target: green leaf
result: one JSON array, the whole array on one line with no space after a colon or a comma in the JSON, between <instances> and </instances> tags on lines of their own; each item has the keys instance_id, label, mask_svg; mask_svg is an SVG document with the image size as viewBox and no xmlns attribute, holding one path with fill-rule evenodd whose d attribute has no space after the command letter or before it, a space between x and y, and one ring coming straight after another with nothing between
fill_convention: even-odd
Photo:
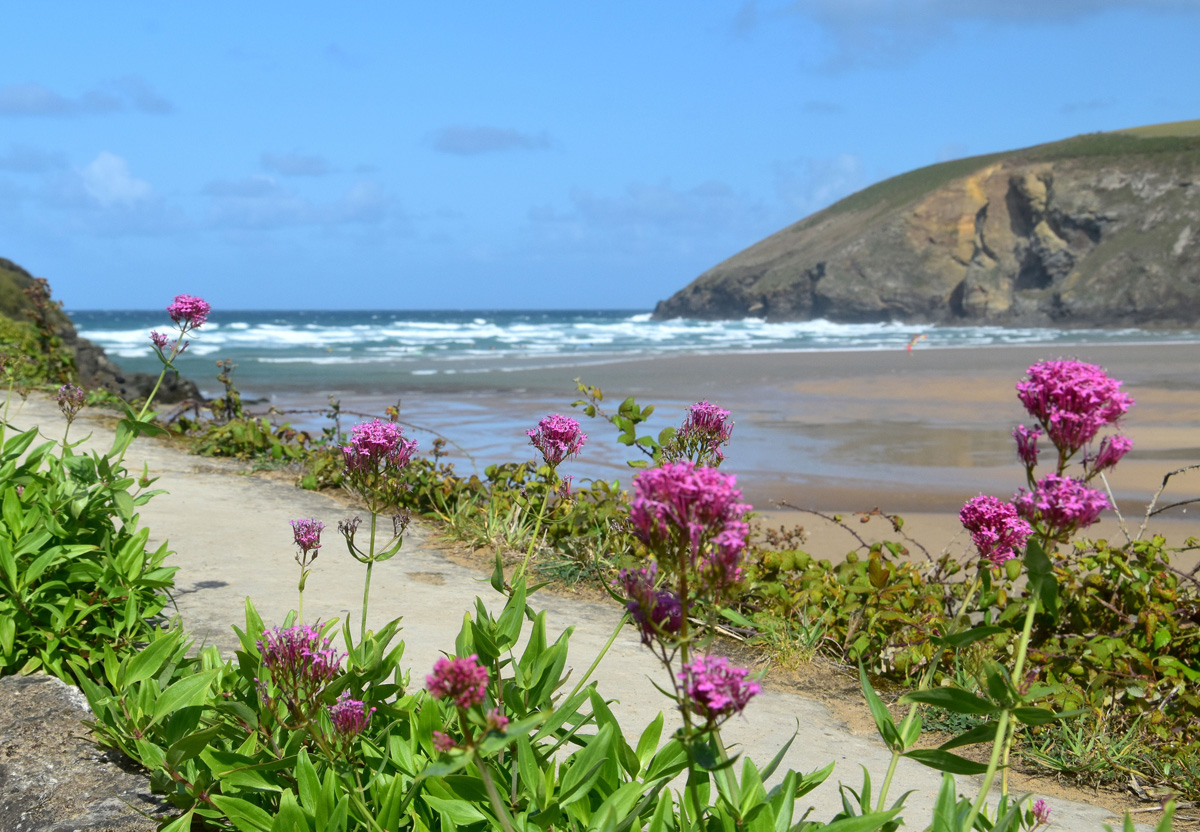
<instances>
[{"instance_id":1,"label":"green leaf","mask_svg":"<svg viewBox=\"0 0 1200 832\"><path fill-rule=\"evenodd\" d=\"M636 752L640 765L640 771L644 772L656 753L661 737L664 720L664 713L660 711L643 732L638 741Z\"/></svg>"},{"instance_id":2,"label":"green leaf","mask_svg":"<svg viewBox=\"0 0 1200 832\"><path fill-rule=\"evenodd\" d=\"M178 769L180 764L199 754L207 747L209 742L221 732L222 725L218 724L202 730L187 734L172 744L168 749L165 759L165 764L172 769Z\"/></svg>"},{"instance_id":3,"label":"green leaf","mask_svg":"<svg viewBox=\"0 0 1200 832\"><path fill-rule=\"evenodd\" d=\"M168 634L159 637L127 661L118 677L119 681L118 686L122 688L129 687L145 680L156 674L178 645L179 641L178 634L180 630L173 630Z\"/></svg>"},{"instance_id":4,"label":"green leaf","mask_svg":"<svg viewBox=\"0 0 1200 832\"><path fill-rule=\"evenodd\" d=\"M613 736L615 729L611 723L602 727L597 734L591 737L586 747L572 756L569 767L562 778L559 800L560 807L565 807L571 803L584 797L590 787L599 776L601 768L610 754Z\"/></svg>"},{"instance_id":5,"label":"green leaf","mask_svg":"<svg viewBox=\"0 0 1200 832\"><path fill-rule=\"evenodd\" d=\"M161 829L161 832L190 832L193 826L194 811L190 810Z\"/></svg>"},{"instance_id":6,"label":"green leaf","mask_svg":"<svg viewBox=\"0 0 1200 832\"><path fill-rule=\"evenodd\" d=\"M971 775L986 773L988 765L963 758L939 749L916 749L905 753L901 756L915 760L931 768L952 774Z\"/></svg>"},{"instance_id":7,"label":"green leaf","mask_svg":"<svg viewBox=\"0 0 1200 832\"><path fill-rule=\"evenodd\" d=\"M270 816L266 811L244 799L222 795L213 795L210 799L228 818L240 832L271 832L272 820Z\"/></svg>"},{"instance_id":8,"label":"green leaf","mask_svg":"<svg viewBox=\"0 0 1200 832\"><path fill-rule=\"evenodd\" d=\"M1052 563L1044 550L1036 540L1030 539L1026 549L1025 564L1030 592L1038 597L1044 611L1057 621L1058 605L1057 581L1054 575Z\"/></svg>"},{"instance_id":9,"label":"green leaf","mask_svg":"<svg viewBox=\"0 0 1200 832\"><path fill-rule=\"evenodd\" d=\"M820 828L822 832L873 832L881 828L891 820L901 809L895 808L885 812L870 813L858 816L843 818Z\"/></svg>"},{"instance_id":10,"label":"green leaf","mask_svg":"<svg viewBox=\"0 0 1200 832\"><path fill-rule=\"evenodd\" d=\"M952 649L958 649L992 636L1009 632L1006 628L995 626L980 626L961 632L939 637L930 637L930 642Z\"/></svg>"},{"instance_id":11,"label":"green leaf","mask_svg":"<svg viewBox=\"0 0 1200 832\"><path fill-rule=\"evenodd\" d=\"M481 812L473 805L466 800L441 798L425 793L420 796L431 808L443 813L457 824L466 825L482 821L487 821L488 817Z\"/></svg>"},{"instance_id":12,"label":"green leaf","mask_svg":"<svg viewBox=\"0 0 1200 832\"><path fill-rule=\"evenodd\" d=\"M183 678L164 690L155 703L152 712L153 722L157 722L163 717L181 708L202 704L209 687L216 677L221 673L221 669L214 669Z\"/></svg>"},{"instance_id":13,"label":"green leaf","mask_svg":"<svg viewBox=\"0 0 1200 832\"><path fill-rule=\"evenodd\" d=\"M310 760L306 749L301 748L297 755L295 770L299 797L301 802L305 807L315 810L319 800L320 790L320 781L315 768Z\"/></svg>"},{"instance_id":14,"label":"green leaf","mask_svg":"<svg viewBox=\"0 0 1200 832\"><path fill-rule=\"evenodd\" d=\"M1024 724L1031 725L1043 725L1052 722L1075 717L1085 713L1085 709L1079 709L1056 713L1048 709L1028 707L1019 707L1012 710L1013 716Z\"/></svg>"},{"instance_id":15,"label":"green leaf","mask_svg":"<svg viewBox=\"0 0 1200 832\"><path fill-rule=\"evenodd\" d=\"M973 744L994 742L998 726L998 722L988 722L982 725L977 726L940 745L939 749L945 751L964 746Z\"/></svg>"},{"instance_id":16,"label":"green leaf","mask_svg":"<svg viewBox=\"0 0 1200 832\"><path fill-rule=\"evenodd\" d=\"M954 713L988 715L1000 712L1001 707L961 689L953 688L934 688L928 690L911 692L901 697L900 701L905 704L918 703L938 706Z\"/></svg>"},{"instance_id":17,"label":"green leaf","mask_svg":"<svg viewBox=\"0 0 1200 832\"><path fill-rule=\"evenodd\" d=\"M890 713L875 692L866 673L864 666L860 660L859 665L860 685L872 716L882 739L889 749L895 751L903 750L903 745L896 727Z\"/></svg>"}]
</instances>

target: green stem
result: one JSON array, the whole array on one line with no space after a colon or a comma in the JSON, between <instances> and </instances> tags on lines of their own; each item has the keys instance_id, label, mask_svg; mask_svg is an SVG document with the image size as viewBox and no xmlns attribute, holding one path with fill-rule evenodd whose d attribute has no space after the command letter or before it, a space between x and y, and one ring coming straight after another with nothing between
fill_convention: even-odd
<instances>
[{"instance_id":1,"label":"green stem","mask_svg":"<svg viewBox=\"0 0 1200 832\"><path fill-rule=\"evenodd\" d=\"M375 553L377 522L377 512L371 511L371 523L366 575L364 585L363 606L360 633L360 644L365 640L370 586L372 570L375 560Z\"/></svg>"},{"instance_id":2,"label":"green stem","mask_svg":"<svg viewBox=\"0 0 1200 832\"><path fill-rule=\"evenodd\" d=\"M518 573L514 576L514 580L525 575L533 551L537 542L546 508L548 504L550 495L557 477L555 470L552 468L551 481L547 483L547 489L544 495L541 507L537 515L534 528L524 560Z\"/></svg>"},{"instance_id":3,"label":"green stem","mask_svg":"<svg viewBox=\"0 0 1200 832\"><path fill-rule=\"evenodd\" d=\"M900 758L903 752L893 748L890 763L880 791L876 811L884 811L886 799ZM961 602L950 624L952 633L958 632L956 623L962 617L982 582L981 574L977 572ZM898 733L902 739L906 735L918 711L918 704L912 704L899 728ZM916 690L924 690L929 688L938 667L937 663L932 663L926 668Z\"/></svg>"},{"instance_id":4,"label":"green stem","mask_svg":"<svg viewBox=\"0 0 1200 832\"><path fill-rule=\"evenodd\" d=\"M732 798L734 811L738 814L739 821L745 820L740 815L741 800L740 795L740 788L735 775L722 737L718 726L714 726L712 730L720 758L724 765L721 770L721 774L724 778Z\"/></svg>"},{"instance_id":5,"label":"green stem","mask_svg":"<svg viewBox=\"0 0 1200 832\"><path fill-rule=\"evenodd\" d=\"M1013 683L1019 685L1023 676L1023 672L1034 619L1039 603L1036 597L1031 599L1018 648L1013 671ZM1015 735L1016 723L1011 721L1004 743L1002 763L1004 767L1002 778L1002 795L1008 795L1008 763Z\"/></svg>"},{"instance_id":6,"label":"green stem","mask_svg":"<svg viewBox=\"0 0 1200 832\"><path fill-rule=\"evenodd\" d=\"M569 701L581 690L611 647L624 626L628 621L630 616L627 612L617 624L607 641L585 673L580 679L574 688L564 701Z\"/></svg>"},{"instance_id":7,"label":"green stem","mask_svg":"<svg viewBox=\"0 0 1200 832\"><path fill-rule=\"evenodd\" d=\"M997 737L994 742L993 747L984 781L962 828L968 830L974 829L974 823L986 801L999 764L1002 741L1001 737L1006 733L1010 714L1008 710L1001 712L997 727Z\"/></svg>"},{"instance_id":8,"label":"green stem","mask_svg":"<svg viewBox=\"0 0 1200 832\"><path fill-rule=\"evenodd\" d=\"M515 832L511 818L501 799L488 767L477 750L472 750L472 755L479 769L481 778L489 798L505 832Z\"/></svg>"},{"instance_id":9,"label":"green stem","mask_svg":"<svg viewBox=\"0 0 1200 832\"><path fill-rule=\"evenodd\" d=\"M10 376L5 402L3 419L0 423L0 448L2 448L6 437L6 427L7 429L11 401L15 383L14 379Z\"/></svg>"},{"instance_id":10,"label":"green stem","mask_svg":"<svg viewBox=\"0 0 1200 832\"><path fill-rule=\"evenodd\" d=\"M1010 724L1015 729L1015 723L1011 723L1010 717L1011 711L1007 709L1001 712L987 772L982 786L964 826L968 830L973 828L974 820L982 809L1002 758L1007 761L1014 732L1010 730ZM1037 597L1031 597L1015 659L1013 676L1014 680L1019 679L1023 670L1034 619L1039 603ZM1007 768L1002 779L1002 794L1007 796Z\"/></svg>"}]
</instances>

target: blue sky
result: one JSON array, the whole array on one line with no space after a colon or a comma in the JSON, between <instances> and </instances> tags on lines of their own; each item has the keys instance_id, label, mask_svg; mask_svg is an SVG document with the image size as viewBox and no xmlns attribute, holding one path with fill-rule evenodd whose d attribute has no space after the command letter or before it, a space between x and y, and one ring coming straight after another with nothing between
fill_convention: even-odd
<instances>
[{"instance_id":1,"label":"blue sky","mask_svg":"<svg viewBox=\"0 0 1200 832\"><path fill-rule=\"evenodd\" d=\"M183 291L225 308L648 308L727 256L874 181L941 160L1036 144L1087 132L1200 117L1200 3L1196 0L798 0L794 2L420 3L319 3L83 4L49 1L4 10L4 59L0 66L0 254L47 278L68 309L161 307Z\"/></svg>"}]
</instances>

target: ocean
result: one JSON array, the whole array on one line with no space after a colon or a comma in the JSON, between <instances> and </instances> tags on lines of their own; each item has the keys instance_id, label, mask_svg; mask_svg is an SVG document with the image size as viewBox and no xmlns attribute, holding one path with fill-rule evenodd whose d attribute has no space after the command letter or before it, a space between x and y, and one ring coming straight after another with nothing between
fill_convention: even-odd
<instances>
[{"instance_id":1,"label":"ocean","mask_svg":"<svg viewBox=\"0 0 1200 832\"><path fill-rule=\"evenodd\" d=\"M680 421L688 404L705 398L732 411L736 425L725 467L738 474L751 502L810 500L829 508L858 508L857 502L887 491L891 510L952 507L987 486L1010 491L1021 483L1009 432L1023 415L1012 388L1030 362L1069 355L1101 363L1136 352L1127 347L1143 344L1198 355L1200 332L1089 330L804 322L653 320L645 310L243 311L217 309L176 364L209 397L221 394L214 362L230 358L237 366L232 377L253 411L316 433L328 424L329 399L337 399L346 415L343 428L398 404L405 428L427 449L435 437L443 438L459 471L480 472L490 463L532 458L525 431L552 411L577 416L593 439L566 473L627 483L637 451L617 443L615 430L600 419L589 420L570 404L578 398L575 379L603 387L610 412L628 395L658 408L638 434L653 434ZM125 370L157 373L160 367L150 348L149 331L172 331L164 311L72 311L79 334L101 345ZM1147 378L1159 373L1150 361Z\"/></svg>"},{"instance_id":2,"label":"ocean","mask_svg":"<svg viewBox=\"0 0 1200 832\"><path fill-rule=\"evenodd\" d=\"M827 321L769 322L752 318L728 321L652 320L649 312L633 310L536 310L348 311L216 310L176 365L208 394L217 393L212 369L215 359L232 359L238 366L235 377L247 395L263 397L281 393L381 394L390 390L504 389L506 374L572 366L579 367L673 355L703 355L827 351L893 351L906 348L914 336L924 336L915 349L1032 345L1063 348L1084 344L1139 343L1173 340L1200 341L1200 333L1157 333L1134 329L1085 330L985 327L940 327L894 323L838 324ZM170 331L171 323L164 313L153 311L80 311L69 312L81 335L99 344L127 371L158 372L148 337L150 330Z\"/></svg>"}]
</instances>

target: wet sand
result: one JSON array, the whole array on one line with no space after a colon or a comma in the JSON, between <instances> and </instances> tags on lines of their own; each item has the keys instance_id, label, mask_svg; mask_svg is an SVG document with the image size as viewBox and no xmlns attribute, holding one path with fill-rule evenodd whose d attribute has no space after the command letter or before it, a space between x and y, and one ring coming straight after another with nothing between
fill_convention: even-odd
<instances>
[{"instance_id":1,"label":"wet sand","mask_svg":"<svg viewBox=\"0 0 1200 832\"><path fill-rule=\"evenodd\" d=\"M494 462L532 458L524 431L549 412L576 414L591 438L580 457L565 464L561 473L629 482L632 474L625 461L640 454L617 443L615 428L571 409L577 376L605 391L604 407L613 412L627 395L658 408L639 434L653 434L680 421L687 405L704 398L730 410L736 423L723 470L736 474L746 499L761 510L777 510L784 506L840 512L880 510L912 517L925 514L933 528L928 545L943 546L955 531L946 521L973 495L987 493L1007 498L1025 483L1010 434L1015 425L1032 423L1015 396L1015 385L1035 361L1068 357L1102 365L1137 402L1119 427L1136 445L1108 479L1122 511L1138 525L1147 503L1169 471L1200 462L1200 343L1078 347L1068 355L1044 347L1000 347L956 349L679 356L506 373L503 388L486 386L486 375L469 382L461 376L424 377L417 389L398 389L395 396L342 394L344 408L376 414L400 400L402 418L415 427L412 433L427 448L434 435L419 428L432 428L456 444L448 448L458 470L480 470ZM1199 469L1176 477L1162 502L1200 495ZM272 399L279 408L323 408L325 397L279 394ZM1183 533L1191 526L1184 507L1151 523ZM323 419L299 417L310 429L319 430Z\"/></svg>"}]
</instances>

